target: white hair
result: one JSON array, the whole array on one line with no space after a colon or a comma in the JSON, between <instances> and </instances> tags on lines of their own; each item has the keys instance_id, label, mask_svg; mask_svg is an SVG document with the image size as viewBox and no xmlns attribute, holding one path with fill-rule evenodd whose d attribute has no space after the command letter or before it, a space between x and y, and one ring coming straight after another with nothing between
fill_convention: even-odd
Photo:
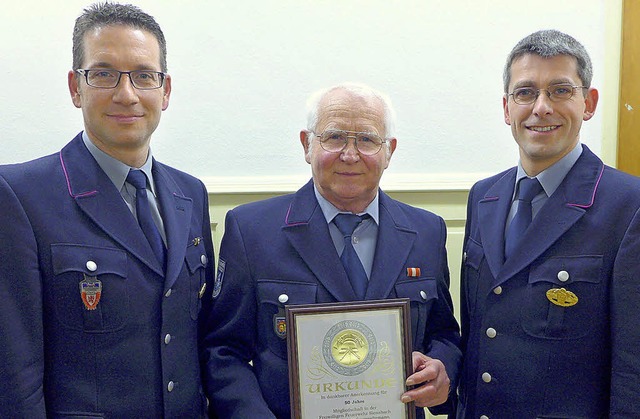
<instances>
[{"instance_id":1,"label":"white hair","mask_svg":"<svg viewBox=\"0 0 640 419\"><path fill-rule=\"evenodd\" d=\"M384 111L384 138L387 139L393 138L395 133L395 126L396 114L389 97L385 94L361 83L345 82L327 88L321 89L311 94L307 100L306 104L307 116L307 130L313 132L316 130L320 108L320 103L326 95L336 90L344 90L360 98L367 99L375 98L382 102ZM390 144L387 140L386 147L387 158L391 154ZM307 143L310 144L311 138L307 135ZM309 148L309 153L311 152L311 148Z\"/></svg>"},{"instance_id":2,"label":"white hair","mask_svg":"<svg viewBox=\"0 0 640 419\"><path fill-rule=\"evenodd\" d=\"M385 138L391 138L394 136L396 115L389 97L385 94L361 83L346 82L319 90L311 94L307 100L306 106L307 112L307 129L310 131L315 131L318 120L319 109L319 105L322 99L329 93L336 90L344 90L361 98L368 99L374 98L378 99L382 102L384 110L384 120Z\"/></svg>"}]
</instances>

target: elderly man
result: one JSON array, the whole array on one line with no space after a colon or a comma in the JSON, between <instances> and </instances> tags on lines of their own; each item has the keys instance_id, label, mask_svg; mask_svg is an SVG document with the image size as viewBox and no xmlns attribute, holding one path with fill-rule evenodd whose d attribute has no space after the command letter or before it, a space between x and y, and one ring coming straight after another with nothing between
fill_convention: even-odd
<instances>
[{"instance_id":1,"label":"elderly man","mask_svg":"<svg viewBox=\"0 0 640 419\"><path fill-rule=\"evenodd\" d=\"M640 343L638 287L640 267L640 180L608 167L580 141L581 124L594 116L599 94L591 85L592 71L590 58L583 46L570 36L552 29L531 34L517 44L508 57L504 74L504 117L519 148L520 160L518 166L475 184L469 195L462 279L462 328L465 357L460 390L459 418L567 418L640 417L640 359L636 353Z\"/></svg>"},{"instance_id":2,"label":"elderly man","mask_svg":"<svg viewBox=\"0 0 640 419\"><path fill-rule=\"evenodd\" d=\"M209 316L204 355L207 394L216 413L223 418L271 417L290 418L290 412L286 342L276 326L277 318L286 304L325 303L405 297L411 299L413 361L416 372L407 378L407 385L417 387L401 395L402 402L431 407L441 405L433 411L447 411L450 386L456 379L460 359L458 324L453 317L445 245L446 231L444 221L434 214L408 206L390 198L379 189L379 181L397 145L393 132L393 112L387 97L366 86L345 84L320 91L309 100L308 127L299 134L306 160L311 166L313 179L296 193L238 207L227 214L218 270L213 292L214 302ZM348 248L336 223L343 214L367 215L352 233L356 256L361 264L363 279L358 283L348 276L339 256ZM409 276L407 268L420 267L420 276ZM418 417L424 417L424 410L420 407Z\"/></svg>"},{"instance_id":3,"label":"elderly man","mask_svg":"<svg viewBox=\"0 0 640 419\"><path fill-rule=\"evenodd\" d=\"M0 418L114 417L193 418L206 416L206 403L201 386L198 353L198 317L206 281L213 278L212 247L206 190L199 180L153 160L149 146L151 137L169 103L171 79L166 73L166 42L160 27L152 17L133 6L105 3L89 6L76 21L73 37L73 68L67 76L72 103L83 112L84 130L58 153L27 163L0 167L0 331L0 372Z\"/></svg>"}]
</instances>

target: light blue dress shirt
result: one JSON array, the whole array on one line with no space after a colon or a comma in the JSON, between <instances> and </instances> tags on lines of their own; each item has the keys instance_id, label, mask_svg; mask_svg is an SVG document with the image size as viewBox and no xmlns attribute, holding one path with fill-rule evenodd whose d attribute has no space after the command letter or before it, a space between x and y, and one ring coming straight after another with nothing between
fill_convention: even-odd
<instances>
[{"instance_id":1,"label":"light blue dress shirt","mask_svg":"<svg viewBox=\"0 0 640 419\"><path fill-rule=\"evenodd\" d=\"M547 201L550 196L554 193L578 159L582 153L583 149L581 143L578 142L574 148L570 152L557 162L537 175L535 176L543 187L543 191L534 197L531 203L532 207L532 219L535 218L540 209ZM505 227L505 235L508 227L514 217L517 210L516 198L519 179L528 177L519 160L515 182L514 193L512 197L512 203Z\"/></svg>"},{"instance_id":2,"label":"light blue dress shirt","mask_svg":"<svg viewBox=\"0 0 640 419\"><path fill-rule=\"evenodd\" d=\"M147 159L143 166L139 168L133 168L114 158L101 150L88 138L87 134L83 130L83 141L88 150L101 168L111 180L118 190L129 209L137 220L135 203L136 189L126 181L130 169L139 169L143 171L147 177L149 181L147 188L147 194L153 218L166 246L166 234L164 228L164 224L160 214L152 172L152 154L150 149L148 154Z\"/></svg>"},{"instance_id":3,"label":"light blue dress shirt","mask_svg":"<svg viewBox=\"0 0 640 419\"><path fill-rule=\"evenodd\" d=\"M368 278L370 278L374 259L377 240L379 221L379 198L377 192L376 196L363 212L356 215L361 215L368 214L371 218L362 221L354 231L352 238L352 242L355 250L363 266ZM339 256L344 251L344 237L335 224L332 222L336 215L345 212L339 210L319 193L314 183L314 192L328 225L330 234Z\"/></svg>"}]
</instances>

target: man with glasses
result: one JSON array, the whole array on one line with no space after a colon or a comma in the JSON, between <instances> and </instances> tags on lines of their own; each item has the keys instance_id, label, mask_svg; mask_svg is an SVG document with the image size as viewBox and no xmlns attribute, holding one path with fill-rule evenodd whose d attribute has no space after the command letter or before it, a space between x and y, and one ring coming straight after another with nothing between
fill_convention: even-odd
<instances>
[{"instance_id":1,"label":"man with glasses","mask_svg":"<svg viewBox=\"0 0 640 419\"><path fill-rule=\"evenodd\" d=\"M206 416L206 402L201 385L198 355L198 317L207 280L213 278L213 255L206 188L199 180L153 160L149 146L151 137L169 103L171 79L167 73L165 37L155 19L134 6L100 2L87 8L76 21L73 36L73 68L67 76L72 103L83 111L84 130L58 153L31 162L0 167L0 331L0 372L0 418L89 417L113 417L194 418Z\"/></svg>"},{"instance_id":2,"label":"man with glasses","mask_svg":"<svg viewBox=\"0 0 640 419\"><path fill-rule=\"evenodd\" d=\"M469 194L461 284L463 371L460 381L458 418L640 417L640 340L638 292L640 281L640 180L605 165L580 140L580 126L594 115L599 93L591 86L592 66L585 48L570 36L552 29L525 36L510 53L504 72L504 117L519 148L520 159L517 166L474 185Z\"/></svg>"},{"instance_id":3,"label":"man with glasses","mask_svg":"<svg viewBox=\"0 0 640 419\"><path fill-rule=\"evenodd\" d=\"M419 418L424 417L424 406L434 407L433 412L448 412L452 407L450 388L454 388L460 359L458 325L453 315L445 246L446 230L443 220L434 214L396 202L379 189L380 179L398 143L393 133L394 113L386 96L366 86L355 84L344 84L317 92L309 101L307 129L300 131L300 141L312 172L312 180L295 193L241 206L228 212L213 295L214 300L208 322L204 353L206 390L213 409L221 418L290 418L286 333L284 322L285 305L399 298L409 298L411 302L413 365L416 372L409 377L406 384L415 387L398 396L405 403L415 401ZM341 220L355 219L349 232L343 233ZM340 256L355 262L360 271L348 269Z\"/></svg>"}]
</instances>

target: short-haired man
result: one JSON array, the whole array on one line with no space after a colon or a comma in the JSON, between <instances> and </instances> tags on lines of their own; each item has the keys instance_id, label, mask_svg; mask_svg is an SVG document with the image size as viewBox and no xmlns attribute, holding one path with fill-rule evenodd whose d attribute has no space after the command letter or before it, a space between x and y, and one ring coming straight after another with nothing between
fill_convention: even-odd
<instances>
[{"instance_id":1,"label":"short-haired man","mask_svg":"<svg viewBox=\"0 0 640 419\"><path fill-rule=\"evenodd\" d=\"M85 129L58 153L26 163L0 167L0 331L0 372L0 417L12 418L77 417L116 417L193 418L206 416L206 402L202 389L198 356L198 320L202 295L208 279L213 277L212 250L206 188L199 180L153 160L149 146L151 136L169 102L171 79L167 74L165 37L155 20L135 6L105 3L90 5L76 21L73 38L73 67L67 78L73 104L82 110Z\"/></svg>"},{"instance_id":2,"label":"short-haired man","mask_svg":"<svg viewBox=\"0 0 640 419\"><path fill-rule=\"evenodd\" d=\"M477 183L470 191L464 249L461 295L464 365L461 380L458 418L617 417L640 417L640 358L637 353L640 342L638 291L640 272L640 180L604 165L580 140L580 125L594 115L599 93L591 87L592 65L585 48L572 37L553 29L533 33L520 41L509 54L504 73L504 117L519 147L519 166Z\"/></svg>"},{"instance_id":3,"label":"short-haired man","mask_svg":"<svg viewBox=\"0 0 640 419\"><path fill-rule=\"evenodd\" d=\"M458 324L453 316L445 246L446 230L443 220L434 214L395 201L379 190L379 181L396 147L397 140L393 135L393 111L386 96L366 86L345 83L322 91L310 99L307 129L300 131L300 141L314 178L296 193L238 207L227 214L218 271L214 287L214 302L209 317L204 356L207 394L216 413L223 418L269 417L290 418L290 412L286 341L276 328L276 315L284 309L284 304L303 304L405 297L411 300L413 364L417 372L408 377L407 384L417 387L402 394L402 402L415 401L417 407L444 405L449 398L450 382L454 385L460 361ZM340 259L347 246L335 220L355 215L368 215L354 230L350 241L364 270L362 282L352 283ZM412 276L407 268L419 268L420 274ZM433 409L445 412L453 403ZM420 407L418 417L424 417L424 410Z\"/></svg>"}]
</instances>

